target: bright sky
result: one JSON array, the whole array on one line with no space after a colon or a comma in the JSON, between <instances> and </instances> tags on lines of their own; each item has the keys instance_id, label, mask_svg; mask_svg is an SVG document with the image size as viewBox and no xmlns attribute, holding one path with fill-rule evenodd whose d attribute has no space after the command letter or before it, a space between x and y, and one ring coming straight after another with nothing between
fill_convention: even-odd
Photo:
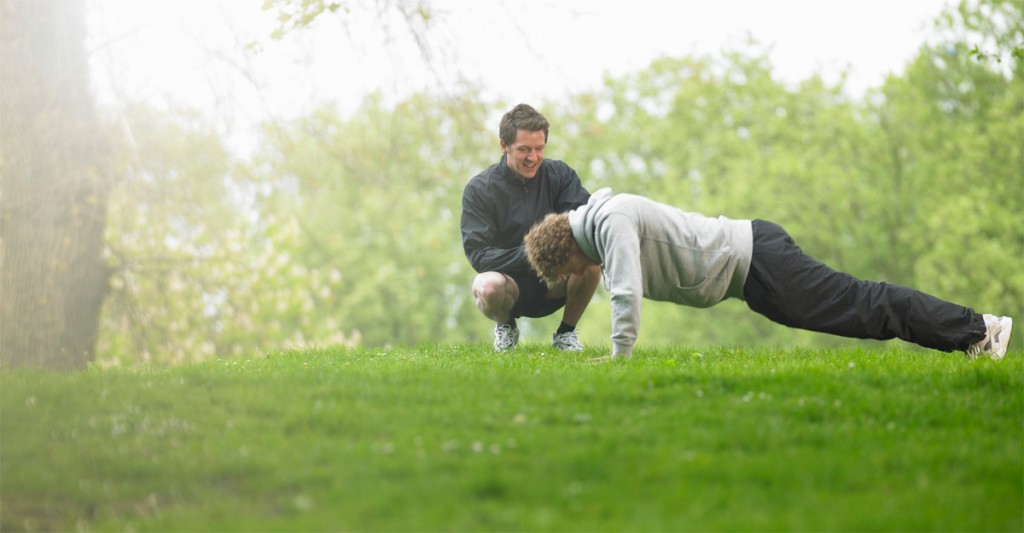
<instances>
[{"instance_id":1,"label":"bright sky","mask_svg":"<svg viewBox=\"0 0 1024 533\"><path fill-rule=\"evenodd\" d=\"M87 0L94 80L105 103L116 103L119 95L163 105L168 102L203 109L233 129L246 129L263 118L289 118L307 111L315 101L335 100L348 112L367 91L378 90L394 98L422 88L452 92L460 79L482 84L485 94L513 103L554 99L599 85L605 74L619 75L640 70L658 56L713 55L741 47L747 35L772 48L771 59L778 77L793 84L818 72L833 83L843 69L850 69L847 87L855 96L881 83L887 73L899 72L933 32L932 23L950 0L557 0L425 0L434 13L427 32L433 56L426 62L398 17L387 19L392 29L385 31L371 12L355 10L347 20L326 14L314 27L274 42L268 36L276 26L271 13L261 11L262 0ZM377 4L378 0L362 0L361 4ZM257 42L256 51L245 46Z\"/></svg>"}]
</instances>

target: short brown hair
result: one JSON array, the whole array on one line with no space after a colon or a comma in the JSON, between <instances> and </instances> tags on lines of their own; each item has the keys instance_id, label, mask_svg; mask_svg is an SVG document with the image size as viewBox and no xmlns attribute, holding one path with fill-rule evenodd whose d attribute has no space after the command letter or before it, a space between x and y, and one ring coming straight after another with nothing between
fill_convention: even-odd
<instances>
[{"instance_id":1,"label":"short brown hair","mask_svg":"<svg viewBox=\"0 0 1024 533\"><path fill-rule=\"evenodd\" d=\"M546 143L549 130L549 123L545 117L528 104L522 103L517 105L505 114L502 118L499 125L499 136L506 146L511 146L515 141L517 130L538 131L543 131Z\"/></svg>"},{"instance_id":2,"label":"short brown hair","mask_svg":"<svg viewBox=\"0 0 1024 533\"><path fill-rule=\"evenodd\" d=\"M567 263L571 251L576 244L570 226L567 212L549 214L531 229L524 239L524 244L530 265L550 287L563 279L555 276L555 270Z\"/></svg>"}]
</instances>

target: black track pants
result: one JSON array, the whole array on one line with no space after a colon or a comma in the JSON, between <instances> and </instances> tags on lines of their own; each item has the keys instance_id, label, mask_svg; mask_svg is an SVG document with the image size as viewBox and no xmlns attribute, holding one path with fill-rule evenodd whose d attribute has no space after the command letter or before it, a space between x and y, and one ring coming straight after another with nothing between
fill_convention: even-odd
<instances>
[{"instance_id":1,"label":"black track pants","mask_svg":"<svg viewBox=\"0 0 1024 533\"><path fill-rule=\"evenodd\" d=\"M883 282L861 281L850 275L836 271L804 254L785 230L775 223L754 219L752 263L744 289L744 297L750 308L774 321L787 326L855 338L886 340L896 338L941 351L964 350L984 337L986 328L982 316L969 308L948 302L912 289Z\"/></svg>"}]
</instances>

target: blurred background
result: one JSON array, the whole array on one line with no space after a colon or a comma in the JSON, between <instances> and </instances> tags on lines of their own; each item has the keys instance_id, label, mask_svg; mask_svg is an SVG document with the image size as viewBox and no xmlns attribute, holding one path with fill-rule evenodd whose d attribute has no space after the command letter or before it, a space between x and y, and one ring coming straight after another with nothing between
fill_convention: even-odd
<instances>
[{"instance_id":1,"label":"blurred background","mask_svg":"<svg viewBox=\"0 0 1024 533\"><path fill-rule=\"evenodd\" d=\"M976 309L1024 320L1024 13L1017 2L993 0L698 2L523 1L515 4L464 0L276 0L254 1L3 0L0 147L0 358L4 364L69 368L144 363L185 363L214 357L264 354L297 347L490 342L492 326L476 309L468 289L474 274L462 252L459 230L462 188L471 177L500 158L496 124L508 107L527 101L553 124L545 157L567 161L590 191L609 186L710 215L769 219L784 225L808 254L857 277L906 285ZM707 311L646 302L639 346L676 346L688 352L709 344L793 346L880 345L785 329L731 300ZM607 296L601 288L579 327L584 344L607 347L610 330ZM525 342L547 343L560 315L521 322Z\"/></svg>"}]
</instances>

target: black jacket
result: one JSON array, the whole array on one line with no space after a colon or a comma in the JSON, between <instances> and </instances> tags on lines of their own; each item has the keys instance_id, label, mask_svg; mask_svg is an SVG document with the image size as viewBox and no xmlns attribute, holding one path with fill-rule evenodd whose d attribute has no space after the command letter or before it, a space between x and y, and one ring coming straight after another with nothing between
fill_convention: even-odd
<instances>
[{"instance_id":1,"label":"black jacket","mask_svg":"<svg viewBox=\"0 0 1024 533\"><path fill-rule=\"evenodd\" d=\"M533 180L523 180L509 171L505 155L501 160L474 177L465 185L462 201L461 231L464 250L469 262L477 272L495 271L506 273L531 271L523 246L523 239L531 227L549 213L569 211L588 202L589 194L582 186L580 179L573 169L561 161L544 159Z\"/></svg>"}]
</instances>

